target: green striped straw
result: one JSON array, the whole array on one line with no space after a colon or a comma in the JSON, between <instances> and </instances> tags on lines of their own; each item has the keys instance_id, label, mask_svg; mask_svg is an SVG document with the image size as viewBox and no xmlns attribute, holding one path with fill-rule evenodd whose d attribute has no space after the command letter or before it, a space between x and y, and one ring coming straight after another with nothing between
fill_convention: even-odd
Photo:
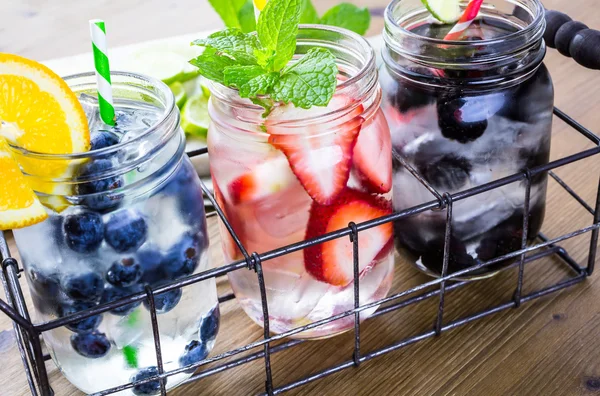
<instances>
[{"instance_id":1,"label":"green striped straw","mask_svg":"<svg viewBox=\"0 0 600 396\"><path fill-rule=\"evenodd\" d=\"M107 45L105 24L103 20L97 19L89 20L92 43L97 83L98 97L101 119L108 125L115 126L115 112L113 102L112 89L109 62L107 54Z\"/></svg>"}]
</instances>

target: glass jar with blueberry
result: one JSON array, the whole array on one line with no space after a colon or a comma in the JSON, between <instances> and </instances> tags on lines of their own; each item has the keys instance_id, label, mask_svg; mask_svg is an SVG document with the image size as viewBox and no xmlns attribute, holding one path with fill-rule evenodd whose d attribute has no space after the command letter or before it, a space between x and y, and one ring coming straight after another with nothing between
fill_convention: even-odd
<instances>
[{"instance_id":1,"label":"glass jar with blueberry","mask_svg":"<svg viewBox=\"0 0 600 396\"><path fill-rule=\"evenodd\" d=\"M147 284L153 288L207 269L209 264L207 228L200 181L184 151L185 139L179 125L180 117L170 89L159 81L128 73L112 73L117 125L111 128L101 122L98 112L95 75L86 74L65 78L71 88L79 97L89 121L92 148L91 152L69 155L45 155L23 151L17 153L32 171L27 176L50 215L46 221L14 232L39 320L47 321L66 316L142 291ZM56 364L72 383L86 393L92 393L157 374L153 333L148 305L138 301L45 333L44 339ZM206 358L213 347L219 326L219 310L214 278L185 287L154 295L165 372L192 364ZM161 388L156 380L136 387L124 393L140 395L157 394ZM191 375L189 371L169 377L166 385L170 389ZM60 179L47 177L54 163L67 169Z\"/></svg>"},{"instance_id":2,"label":"glass jar with blueberry","mask_svg":"<svg viewBox=\"0 0 600 396\"><path fill-rule=\"evenodd\" d=\"M453 25L435 21L419 0L394 0L386 11L384 62L380 75L384 93L383 106L392 134L394 165L394 209L401 210L436 199L401 163L405 161L441 194L463 191L547 163L549 158L553 104L553 85L543 61L546 49L542 37L545 28L544 9L538 0L486 0L478 16L457 41L443 41ZM519 181L454 203L448 273L453 273L522 248L525 184ZM432 211L395 222L396 244L420 270L438 277L442 271L446 211ZM532 180L528 236L530 240L538 234L544 218L547 178L545 174L538 174ZM468 279L489 276L512 261L504 260L469 274Z\"/></svg>"}]
</instances>

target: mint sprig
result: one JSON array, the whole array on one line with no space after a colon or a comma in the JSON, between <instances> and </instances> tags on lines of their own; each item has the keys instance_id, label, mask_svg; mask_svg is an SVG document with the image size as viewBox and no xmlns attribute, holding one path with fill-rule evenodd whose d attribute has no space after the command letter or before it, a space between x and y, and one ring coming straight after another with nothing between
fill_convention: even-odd
<instances>
[{"instance_id":1,"label":"mint sprig","mask_svg":"<svg viewBox=\"0 0 600 396\"><path fill-rule=\"evenodd\" d=\"M364 36L370 25L371 17L367 8L361 8L349 3L342 3L330 9L320 18L311 0L299 0L301 8L300 24L319 24L330 25L345 28L353 31ZM253 2L250 0L209 0L210 3L220 16L227 27L240 29L244 33L252 32L256 30Z\"/></svg>"},{"instance_id":2,"label":"mint sprig","mask_svg":"<svg viewBox=\"0 0 600 396\"><path fill-rule=\"evenodd\" d=\"M260 14L257 25L257 34L261 44L268 50L274 51L273 65L274 71L279 70L286 66L289 61L293 56L296 48L296 38L300 21L301 5L301 0L282 0L278 1L269 1L263 10Z\"/></svg>"},{"instance_id":3,"label":"mint sprig","mask_svg":"<svg viewBox=\"0 0 600 396\"><path fill-rule=\"evenodd\" d=\"M330 51L322 48L312 48L294 63L290 63L294 56L299 25L306 3L302 0L270 0L258 18L256 33L244 33L240 28L231 28L215 33L204 39L195 40L192 44L205 47L205 53L189 62L200 69L200 74L209 79L238 90L241 98L248 98L265 109L267 115L275 102L292 103L297 107L308 109L313 106L326 106L333 96L337 83L336 77L338 70L334 56Z\"/></svg>"}]
</instances>

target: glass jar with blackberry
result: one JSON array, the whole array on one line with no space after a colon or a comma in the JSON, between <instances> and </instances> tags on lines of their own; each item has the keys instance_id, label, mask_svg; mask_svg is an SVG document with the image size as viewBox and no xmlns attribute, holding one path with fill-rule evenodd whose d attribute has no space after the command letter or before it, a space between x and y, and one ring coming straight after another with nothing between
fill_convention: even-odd
<instances>
[{"instance_id":1,"label":"glass jar with blackberry","mask_svg":"<svg viewBox=\"0 0 600 396\"><path fill-rule=\"evenodd\" d=\"M402 164L404 160L440 193L456 193L547 163L549 159L553 103L553 86L547 70L542 62L545 55L545 45L542 38L545 29L544 8L538 0L511 1L505 0L485 0L478 16L457 41L443 41L453 25L436 21L419 0L394 0L386 10L384 61L380 75L384 93L383 108L390 125L394 159L394 210L403 210L435 198ZM454 203L449 263L449 274L520 249L523 230L525 183L520 181ZM396 244L420 270L438 277L442 270L446 212L434 210L401 220L395 224ZM547 176L540 173L532 181L528 237L533 238L538 234L544 218ZM472 279L491 275L512 261L505 260L469 274L466 278Z\"/></svg>"},{"instance_id":2,"label":"glass jar with blackberry","mask_svg":"<svg viewBox=\"0 0 600 396\"><path fill-rule=\"evenodd\" d=\"M208 269L208 237L200 181L184 151L185 138L180 126L180 116L170 89L162 82L130 73L112 73L117 126L104 125L99 117L95 75L91 73L66 78L67 83L78 96L87 116L91 134L91 151L68 155L47 155L13 148L29 180L49 214L48 220L29 227L13 231L23 262L38 320L47 321L66 316L142 291L147 284L155 288L168 282ZM145 301L127 305L44 333L44 339L57 366L72 383L87 394L153 376L158 372L149 307ZM182 288L154 294L165 372L205 359L214 344L219 325L219 312L214 278ZM159 381L152 381L123 392L136 395L157 394L160 389ZM166 388L172 388L192 374L182 373L168 378ZM65 170L60 178L52 177L58 167Z\"/></svg>"}]
</instances>

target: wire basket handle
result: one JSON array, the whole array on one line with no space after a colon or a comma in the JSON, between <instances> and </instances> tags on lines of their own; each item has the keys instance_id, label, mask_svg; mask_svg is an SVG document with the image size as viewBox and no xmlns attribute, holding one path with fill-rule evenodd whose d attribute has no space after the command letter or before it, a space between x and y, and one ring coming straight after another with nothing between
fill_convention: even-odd
<instances>
[{"instance_id":1,"label":"wire basket handle","mask_svg":"<svg viewBox=\"0 0 600 396\"><path fill-rule=\"evenodd\" d=\"M545 30L544 39L547 45L552 48L556 48L562 55L573 58L579 64L590 69L600 70L600 31L593 29L578 21L573 21L567 14L552 10L546 10L545 16L547 25Z\"/></svg>"}]
</instances>

